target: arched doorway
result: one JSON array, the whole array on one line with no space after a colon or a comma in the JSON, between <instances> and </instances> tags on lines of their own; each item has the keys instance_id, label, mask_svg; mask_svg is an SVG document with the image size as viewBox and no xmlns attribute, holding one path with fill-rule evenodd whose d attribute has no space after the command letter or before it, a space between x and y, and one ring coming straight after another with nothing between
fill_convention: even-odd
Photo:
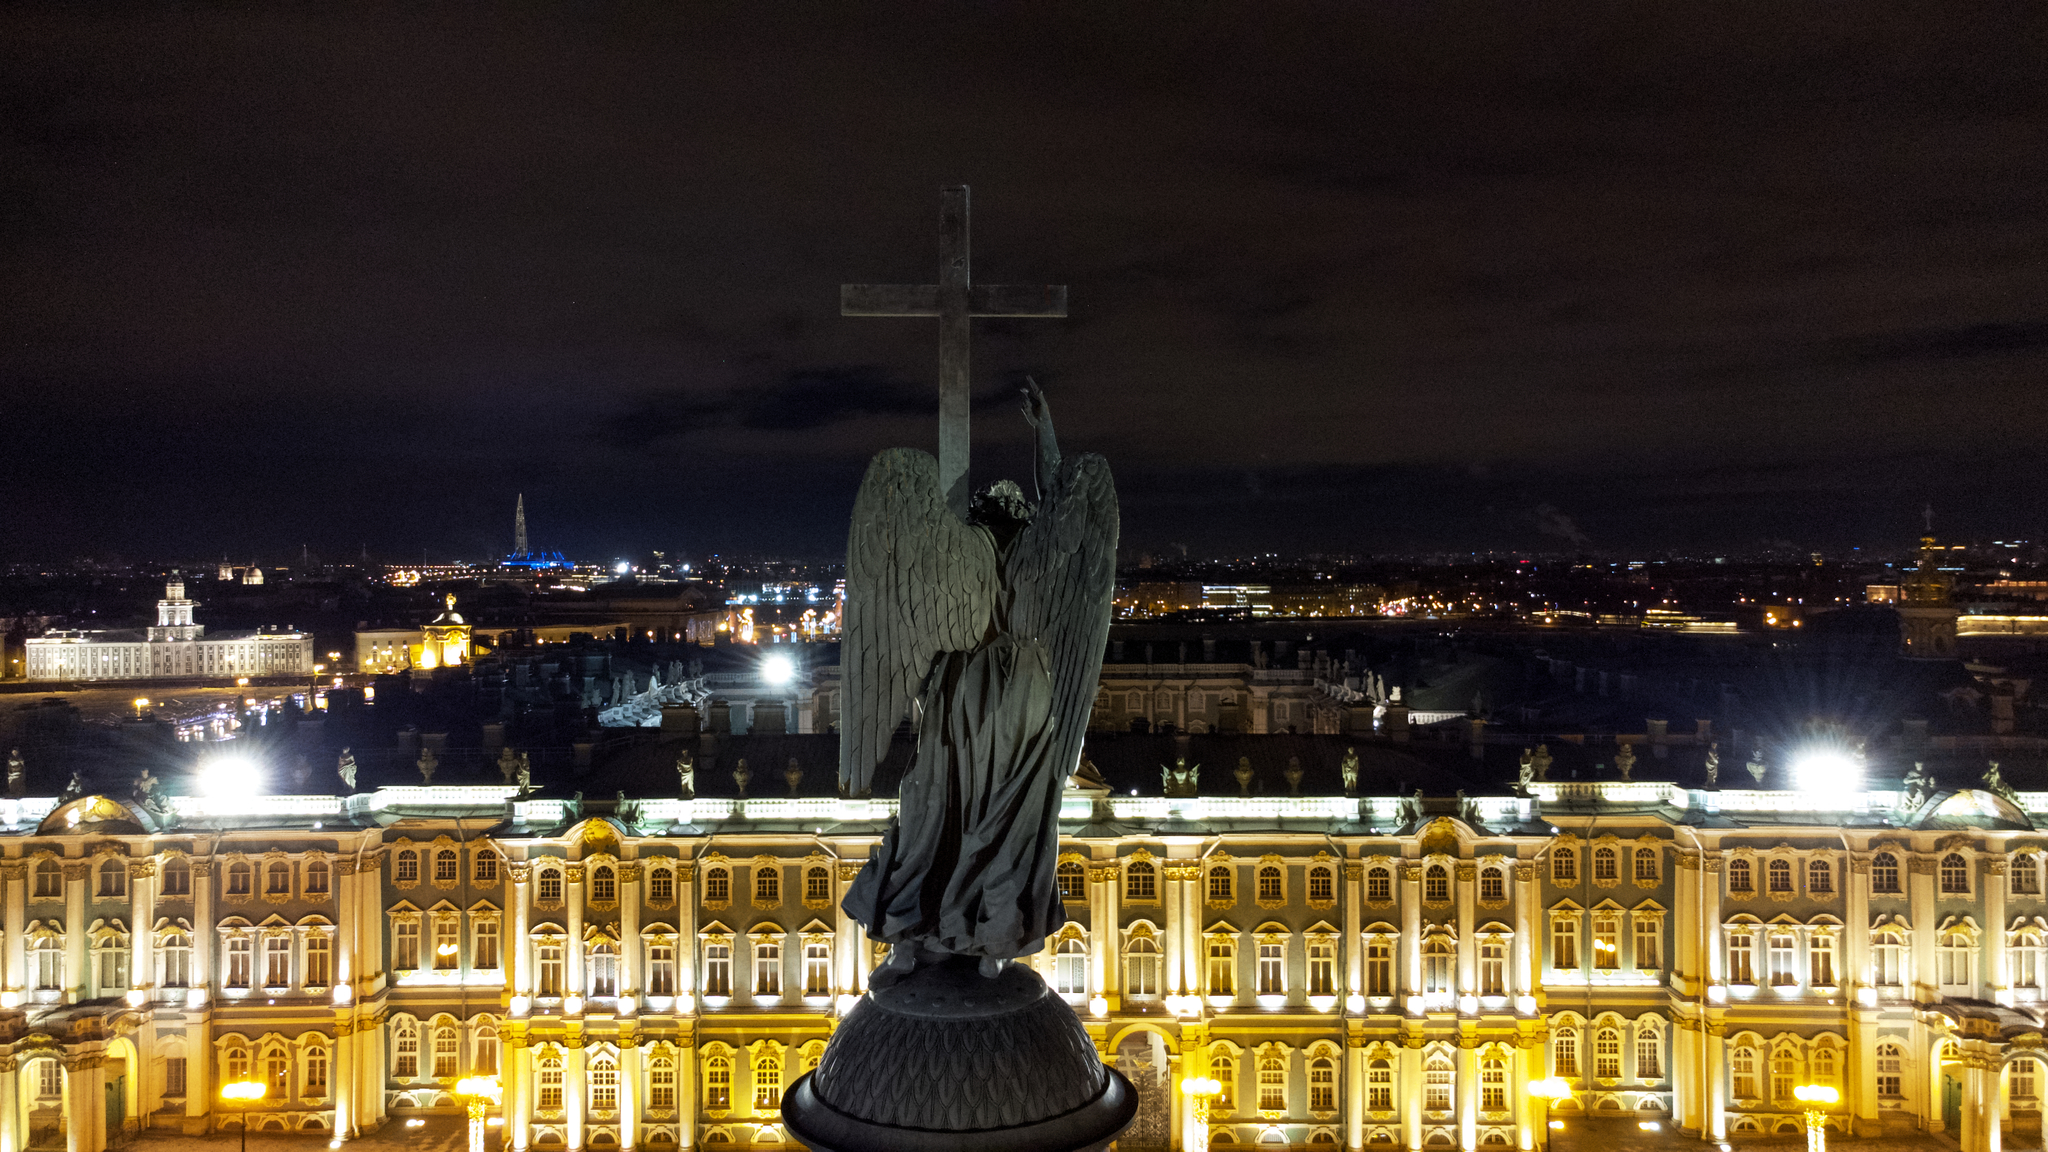
<instances>
[{"instance_id":1,"label":"arched doorway","mask_svg":"<svg viewBox=\"0 0 2048 1152\"><path fill-rule=\"evenodd\" d=\"M18 1079L22 1129L27 1135L26 1147L32 1151L64 1149L67 1145L66 1130L66 1072L55 1052L26 1054L19 1066Z\"/></svg>"},{"instance_id":2,"label":"arched doorway","mask_svg":"<svg viewBox=\"0 0 2048 1152\"><path fill-rule=\"evenodd\" d=\"M1170 1059L1164 1039L1155 1031L1142 1030L1129 1033L1116 1046L1115 1067L1131 1081L1139 1101L1138 1113L1131 1126L1120 1137L1117 1147L1135 1152L1162 1151L1171 1147L1173 1106Z\"/></svg>"},{"instance_id":3,"label":"arched doorway","mask_svg":"<svg viewBox=\"0 0 2048 1152\"><path fill-rule=\"evenodd\" d=\"M1958 1049L1953 1041L1944 1041L1936 1048L1936 1064L1937 1102L1943 1130L1955 1134L1960 1134L1963 1091Z\"/></svg>"},{"instance_id":4,"label":"arched doorway","mask_svg":"<svg viewBox=\"0 0 2048 1152\"><path fill-rule=\"evenodd\" d=\"M2033 1053L2018 1053L2010 1057L2001 1072L2001 1097L2006 1109L2005 1118L2006 1131L2019 1138L2011 1143L2033 1147L2041 1147L2042 1117L2042 1093L2048 1089L2048 1061Z\"/></svg>"},{"instance_id":5,"label":"arched doorway","mask_svg":"<svg viewBox=\"0 0 2048 1152\"><path fill-rule=\"evenodd\" d=\"M139 1055L132 1040L124 1035L109 1041L105 1052L103 1098L107 1138L109 1144L140 1133L143 1114Z\"/></svg>"}]
</instances>

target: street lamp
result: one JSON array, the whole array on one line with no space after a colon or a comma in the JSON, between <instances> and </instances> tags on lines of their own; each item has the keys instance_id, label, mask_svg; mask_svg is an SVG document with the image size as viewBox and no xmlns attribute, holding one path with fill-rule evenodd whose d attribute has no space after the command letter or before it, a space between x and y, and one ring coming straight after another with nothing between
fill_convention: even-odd
<instances>
[{"instance_id":1,"label":"street lamp","mask_svg":"<svg viewBox=\"0 0 2048 1152\"><path fill-rule=\"evenodd\" d=\"M1827 1109L1839 1101L1839 1092L1832 1086L1807 1084L1795 1086L1792 1094L1802 1104L1807 1133L1807 1152L1825 1152L1825 1129Z\"/></svg>"},{"instance_id":2,"label":"street lamp","mask_svg":"<svg viewBox=\"0 0 2048 1152\"><path fill-rule=\"evenodd\" d=\"M220 1089L220 1096L225 1101L236 1101L240 1103L241 1121L241 1152L247 1151L247 1129L249 1108L266 1096L266 1086L263 1081L253 1079L223 1083Z\"/></svg>"},{"instance_id":3,"label":"street lamp","mask_svg":"<svg viewBox=\"0 0 2048 1152\"><path fill-rule=\"evenodd\" d=\"M1198 1077L1184 1079L1181 1086L1183 1093L1188 1096L1192 1111L1192 1117L1197 1129L1192 1140L1187 1142L1188 1147L1207 1148L1209 1143L1208 1121L1210 1100L1221 1094L1222 1086L1215 1078Z\"/></svg>"},{"instance_id":4,"label":"street lamp","mask_svg":"<svg viewBox=\"0 0 2048 1152\"><path fill-rule=\"evenodd\" d=\"M1550 1118L1550 1109L1555 1100L1572 1096L1572 1090L1568 1082L1563 1077L1554 1076L1531 1082L1527 1087L1527 1095L1543 1101L1543 1148L1547 1150L1550 1144L1550 1130L1553 1123Z\"/></svg>"},{"instance_id":5,"label":"street lamp","mask_svg":"<svg viewBox=\"0 0 2048 1152\"><path fill-rule=\"evenodd\" d=\"M468 1152L485 1152L485 1114L487 1106L501 1103L501 1084L496 1076L474 1076L462 1078L455 1086L455 1094L465 1099L468 1122Z\"/></svg>"}]
</instances>

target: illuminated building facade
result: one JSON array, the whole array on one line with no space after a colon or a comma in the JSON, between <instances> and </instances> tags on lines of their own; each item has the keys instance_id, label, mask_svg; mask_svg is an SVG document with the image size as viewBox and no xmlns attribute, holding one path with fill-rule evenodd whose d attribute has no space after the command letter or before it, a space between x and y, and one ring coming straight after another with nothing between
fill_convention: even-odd
<instances>
[{"instance_id":1,"label":"illuminated building facade","mask_svg":"<svg viewBox=\"0 0 2048 1152\"><path fill-rule=\"evenodd\" d=\"M1917 802L1889 791L1714 791L1643 782L1534 783L1531 797L1114 796L1092 783L1067 792L1058 878L1070 921L1031 962L1084 1018L1104 1057L1132 1075L1144 1103L1127 1145L1205 1147L1179 1080L1212 1077L1224 1090L1207 1108L1214 1143L1421 1150L1540 1147L1542 1114L1524 1088L1554 1074L1572 1087L1555 1112L1572 1123L1666 1123L1710 1141L1799 1131L1795 1085L1827 1082L1843 1094L1833 1124L1860 1134L1947 1130L1970 1152L1997 1149L2002 1128L2039 1124L2047 1002L2046 793L1938 792ZM811 1066L880 954L837 906L892 807L887 801L713 796L699 795L574 807L493 787L386 788L358 796L179 798L154 811L106 800L0 799L0 1100L0 1152L19 1152L29 1131L64 1127L76 1152L97 1152L126 1118L196 1133L240 1114L213 1104L223 1080L257 1076L270 1090L249 1116L256 1129L354 1137L398 1116L457 1112L456 1078L496 1073L504 1084L504 1143L513 1150L781 1146L780 1095Z\"/></svg>"},{"instance_id":2,"label":"illuminated building facade","mask_svg":"<svg viewBox=\"0 0 2048 1152\"><path fill-rule=\"evenodd\" d=\"M26 641L24 655L26 679L66 681L118 679L214 679L232 677L312 676L313 672L313 636L290 629L264 629L211 633L194 621L194 602L185 598L183 581L171 580L158 604L158 623L144 630L54 630Z\"/></svg>"}]
</instances>

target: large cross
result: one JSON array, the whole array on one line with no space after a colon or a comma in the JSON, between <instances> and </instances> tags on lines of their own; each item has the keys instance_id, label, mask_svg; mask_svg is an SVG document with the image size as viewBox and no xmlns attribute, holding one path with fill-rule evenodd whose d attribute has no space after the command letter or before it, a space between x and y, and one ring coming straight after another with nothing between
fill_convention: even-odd
<instances>
[{"instance_id":1,"label":"large cross","mask_svg":"<svg viewBox=\"0 0 2048 1152\"><path fill-rule=\"evenodd\" d=\"M937 317L940 321L940 397L939 480L951 510L964 519L968 511L969 423L969 320L973 317L1063 317L1067 314L1065 285L973 285L970 278L969 241L969 189L965 186L943 187L939 231L941 266L938 284L842 285L842 316Z\"/></svg>"}]
</instances>

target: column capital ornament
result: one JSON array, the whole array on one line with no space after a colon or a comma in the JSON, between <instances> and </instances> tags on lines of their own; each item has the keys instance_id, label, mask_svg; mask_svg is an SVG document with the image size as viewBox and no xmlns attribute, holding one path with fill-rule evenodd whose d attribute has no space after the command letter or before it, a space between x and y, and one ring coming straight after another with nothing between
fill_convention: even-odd
<instances>
[{"instance_id":1,"label":"column capital ornament","mask_svg":"<svg viewBox=\"0 0 2048 1152\"><path fill-rule=\"evenodd\" d=\"M1455 864L1455 878L1460 882L1470 882L1476 879L1477 869L1476 863L1467 861L1460 861Z\"/></svg>"},{"instance_id":2,"label":"column capital ornament","mask_svg":"<svg viewBox=\"0 0 2048 1152\"><path fill-rule=\"evenodd\" d=\"M141 879L155 877L157 870L157 864L154 859L130 861L128 872L130 879Z\"/></svg>"},{"instance_id":3,"label":"column capital ornament","mask_svg":"<svg viewBox=\"0 0 2048 1152\"><path fill-rule=\"evenodd\" d=\"M1514 878L1519 882L1527 882L1534 881L1537 876L1537 868L1533 863L1524 862L1513 865Z\"/></svg>"},{"instance_id":4,"label":"column capital ornament","mask_svg":"<svg viewBox=\"0 0 2048 1152\"><path fill-rule=\"evenodd\" d=\"M529 882L531 865L525 862L507 862L506 871L513 883L522 885Z\"/></svg>"},{"instance_id":5,"label":"column capital ornament","mask_svg":"<svg viewBox=\"0 0 2048 1152\"><path fill-rule=\"evenodd\" d=\"M1117 866L1112 864L1094 866L1088 870L1089 879L1094 882L1105 883L1115 880L1118 872Z\"/></svg>"},{"instance_id":6,"label":"column capital ornament","mask_svg":"<svg viewBox=\"0 0 2048 1152\"><path fill-rule=\"evenodd\" d=\"M346 1019L338 1019L334 1025L334 1032L336 1039L345 1038L353 1034L356 1030L356 1026L353 1021Z\"/></svg>"},{"instance_id":7,"label":"column capital ornament","mask_svg":"<svg viewBox=\"0 0 2048 1152\"><path fill-rule=\"evenodd\" d=\"M1937 873L1937 864L1935 859L1930 856L1915 855L1908 858L1908 872L1912 875L1926 875L1931 876Z\"/></svg>"},{"instance_id":8,"label":"column capital ornament","mask_svg":"<svg viewBox=\"0 0 2048 1152\"><path fill-rule=\"evenodd\" d=\"M1353 861L1344 863L1344 879L1350 883L1361 883L1364 878L1364 866L1362 862Z\"/></svg>"},{"instance_id":9,"label":"column capital ornament","mask_svg":"<svg viewBox=\"0 0 2048 1152\"><path fill-rule=\"evenodd\" d=\"M837 877L840 882L852 882L858 875L865 862L861 861L838 861L837 866Z\"/></svg>"},{"instance_id":10,"label":"column capital ornament","mask_svg":"<svg viewBox=\"0 0 2048 1152\"><path fill-rule=\"evenodd\" d=\"M636 883L642 879L643 871L643 865L639 862L622 862L617 866L619 879L623 883Z\"/></svg>"},{"instance_id":11,"label":"column capital ornament","mask_svg":"<svg viewBox=\"0 0 2048 1152\"><path fill-rule=\"evenodd\" d=\"M1722 873L1724 861L1719 855L1709 855L1702 861L1705 872L1711 875Z\"/></svg>"},{"instance_id":12,"label":"column capital ornament","mask_svg":"<svg viewBox=\"0 0 2048 1152\"><path fill-rule=\"evenodd\" d=\"M564 865L565 879L570 884L581 884L584 879L584 864L577 862Z\"/></svg>"},{"instance_id":13,"label":"column capital ornament","mask_svg":"<svg viewBox=\"0 0 2048 1152\"><path fill-rule=\"evenodd\" d=\"M27 864L25 860L17 859L0 861L0 880L10 881L25 880L27 873Z\"/></svg>"},{"instance_id":14,"label":"column capital ornament","mask_svg":"<svg viewBox=\"0 0 2048 1152\"><path fill-rule=\"evenodd\" d=\"M62 867L65 881L83 881L90 877L93 866L90 861L78 860L80 861L66 861Z\"/></svg>"},{"instance_id":15,"label":"column capital ornament","mask_svg":"<svg viewBox=\"0 0 2048 1152\"><path fill-rule=\"evenodd\" d=\"M1399 875L1404 882L1419 883L1422 877L1423 868L1420 862L1414 861L1402 861L1399 865Z\"/></svg>"},{"instance_id":16,"label":"column capital ornament","mask_svg":"<svg viewBox=\"0 0 2048 1152\"><path fill-rule=\"evenodd\" d=\"M2002 876L2008 873L2008 861L2002 857L1991 857L1986 862L1986 869L1988 874L1994 876Z\"/></svg>"},{"instance_id":17,"label":"column capital ornament","mask_svg":"<svg viewBox=\"0 0 2048 1152\"><path fill-rule=\"evenodd\" d=\"M1850 863L1851 874L1866 876L1871 873L1871 859L1867 856L1852 856Z\"/></svg>"}]
</instances>

